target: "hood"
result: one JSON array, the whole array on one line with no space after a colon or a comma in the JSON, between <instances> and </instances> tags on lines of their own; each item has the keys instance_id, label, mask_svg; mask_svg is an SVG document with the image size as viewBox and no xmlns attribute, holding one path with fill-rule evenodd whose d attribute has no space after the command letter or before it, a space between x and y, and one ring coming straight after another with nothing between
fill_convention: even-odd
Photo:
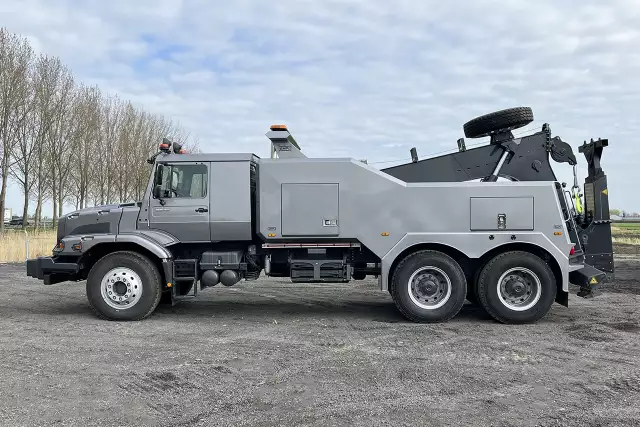
<instances>
[{"instance_id":1,"label":"hood","mask_svg":"<svg viewBox=\"0 0 640 427\"><path fill-rule=\"evenodd\" d=\"M74 211L64 215L59 219L57 236L59 240L68 235L114 234L118 234L118 226L124 210L139 210L141 203L138 202L134 203L128 203L104 205L86 208Z\"/></svg>"}]
</instances>

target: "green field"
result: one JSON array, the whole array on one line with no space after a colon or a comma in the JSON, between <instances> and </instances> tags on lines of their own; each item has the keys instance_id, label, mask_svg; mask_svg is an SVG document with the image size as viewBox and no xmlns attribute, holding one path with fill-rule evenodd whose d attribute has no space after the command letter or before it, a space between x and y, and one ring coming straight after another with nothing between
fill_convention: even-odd
<instances>
[{"instance_id":1,"label":"green field","mask_svg":"<svg viewBox=\"0 0 640 427\"><path fill-rule=\"evenodd\" d=\"M613 242L618 244L635 245L640 245L640 223L613 223L612 226L612 238Z\"/></svg>"},{"instance_id":2,"label":"green field","mask_svg":"<svg viewBox=\"0 0 640 427\"><path fill-rule=\"evenodd\" d=\"M612 224L613 227L618 228L625 230L631 230L640 233L640 222L636 222L638 223L616 223Z\"/></svg>"}]
</instances>

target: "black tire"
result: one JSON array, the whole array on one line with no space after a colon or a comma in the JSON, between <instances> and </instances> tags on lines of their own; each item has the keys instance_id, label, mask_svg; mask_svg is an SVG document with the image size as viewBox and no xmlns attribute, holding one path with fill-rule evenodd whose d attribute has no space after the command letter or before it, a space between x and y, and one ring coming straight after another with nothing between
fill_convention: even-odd
<instances>
[{"instance_id":1,"label":"black tire","mask_svg":"<svg viewBox=\"0 0 640 427\"><path fill-rule=\"evenodd\" d=\"M420 323L428 323L443 322L451 319L459 312L465 301L467 283L464 272L458 263L451 257L441 252L430 250L423 250L411 254L400 261L393 274L390 292L399 311L409 320ZM441 274L444 273L449 280L448 288L451 292L445 291L439 292L440 298L434 301L431 308L425 308L426 303L421 303L409 288L411 284L410 280L414 274L427 267L434 269L430 271L425 270L425 274L432 272L441 278L437 283L446 283L446 278Z\"/></svg>"},{"instance_id":2,"label":"black tire","mask_svg":"<svg viewBox=\"0 0 640 427\"><path fill-rule=\"evenodd\" d=\"M120 251L109 254L98 260L92 268L88 276L86 284L87 297L92 308L98 316L104 319L125 321L136 320L141 320L149 316L155 310L159 303L162 295L162 279L159 271L155 264L148 258L138 253L129 251ZM115 308L105 301L101 292L103 278L116 268L132 271L139 277L135 282L135 286L140 286L142 291L135 305L128 308Z\"/></svg>"},{"instance_id":3,"label":"black tire","mask_svg":"<svg viewBox=\"0 0 640 427\"><path fill-rule=\"evenodd\" d=\"M498 111L475 118L464 124L464 132L466 137L471 138L478 138L498 133L504 132L523 127L530 123L534 120L532 109L528 107L517 107Z\"/></svg>"},{"instance_id":4,"label":"black tire","mask_svg":"<svg viewBox=\"0 0 640 427\"><path fill-rule=\"evenodd\" d=\"M494 319L502 323L515 324L535 323L547 314L556 298L557 289L556 280L552 270L544 260L532 253L521 251L511 251L497 255L487 263L480 273L477 290L477 295L481 305ZM530 294L522 294L514 298L521 307L515 307L513 298L510 304L498 289L502 275L514 268L522 270L513 272L514 275L523 274L531 284L531 288L519 286L516 290L525 292L530 289ZM537 291L534 287L539 287L540 292L536 300ZM518 280L512 281L518 287ZM534 274L538 282L530 274Z\"/></svg>"}]
</instances>

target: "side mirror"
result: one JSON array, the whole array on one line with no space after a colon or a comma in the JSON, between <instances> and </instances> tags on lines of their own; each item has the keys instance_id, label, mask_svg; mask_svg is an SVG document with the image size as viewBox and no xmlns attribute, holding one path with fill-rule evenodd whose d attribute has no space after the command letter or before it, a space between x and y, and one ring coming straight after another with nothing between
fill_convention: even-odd
<instances>
[{"instance_id":1,"label":"side mirror","mask_svg":"<svg viewBox=\"0 0 640 427\"><path fill-rule=\"evenodd\" d=\"M153 190L153 194L154 198L158 199L162 198L162 189L161 185L156 185Z\"/></svg>"}]
</instances>

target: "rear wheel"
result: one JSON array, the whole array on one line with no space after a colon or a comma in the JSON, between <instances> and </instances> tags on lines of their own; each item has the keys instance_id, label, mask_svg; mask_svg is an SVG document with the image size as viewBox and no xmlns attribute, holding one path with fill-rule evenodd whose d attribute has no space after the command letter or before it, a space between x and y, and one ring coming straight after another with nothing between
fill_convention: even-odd
<instances>
[{"instance_id":1,"label":"rear wheel","mask_svg":"<svg viewBox=\"0 0 640 427\"><path fill-rule=\"evenodd\" d=\"M503 323L533 323L539 320L547 314L555 299L557 290L555 277L551 269L546 262L536 255L522 251L513 251L500 254L491 259L480 272L477 289L477 295L481 305L496 320Z\"/></svg>"},{"instance_id":2,"label":"rear wheel","mask_svg":"<svg viewBox=\"0 0 640 427\"><path fill-rule=\"evenodd\" d=\"M139 253L127 251L122 251L110 254L98 260L89 273L86 284L87 297L91 306L98 316L110 320L140 320L149 316L156 308L161 298L162 284L160 273L152 261Z\"/></svg>"},{"instance_id":3,"label":"rear wheel","mask_svg":"<svg viewBox=\"0 0 640 427\"><path fill-rule=\"evenodd\" d=\"M438 251L424 250L409 255L400 262L394 271L391 283L391 294L398 309L408 319L415 322L441 322L453 318L460 310L464 302L466 294L466 280L464 272L458 263L451 257Z\"/></svg>"}]
</instances>

